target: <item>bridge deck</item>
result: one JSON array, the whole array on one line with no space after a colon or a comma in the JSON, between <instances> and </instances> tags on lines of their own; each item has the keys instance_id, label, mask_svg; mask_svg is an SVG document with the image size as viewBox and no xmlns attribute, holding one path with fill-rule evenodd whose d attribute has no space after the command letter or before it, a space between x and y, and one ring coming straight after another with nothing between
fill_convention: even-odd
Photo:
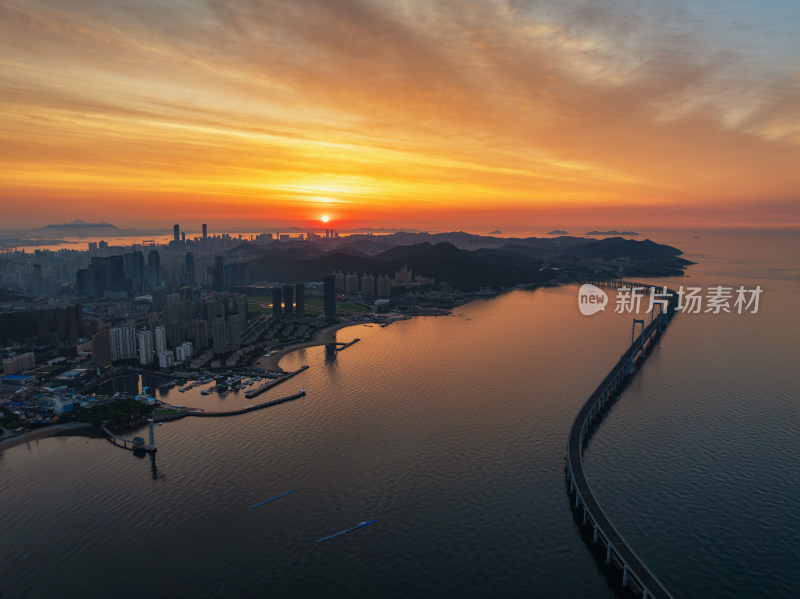
<instances>
[{"instance_id":1,"label":"bridge deck","mask_svg":"<svg viewBox=\"0 0 800 599\"><path fill-rule=\"evenodd\" d=\"M629 365L642 348L640 340L636 339L584 404L576 417L570 430L567 452L568 473L579 501L605 541L610 550L627 569L629 576L635 579L637 586L641 587L645 597L656 599L672 599L671 595L646 566L613 525L594 496L585 474L582 461L583 444L589 430L590 420L601 409L604 398L608 397L625 374ZM642 335L645 342L658 333L659 319L668 322L668 315L660 315L643 329ZM675 303L673 297L668 313L674 313ZM640 284L629 283L635 286Z\"/></svg>"}]
</instances>

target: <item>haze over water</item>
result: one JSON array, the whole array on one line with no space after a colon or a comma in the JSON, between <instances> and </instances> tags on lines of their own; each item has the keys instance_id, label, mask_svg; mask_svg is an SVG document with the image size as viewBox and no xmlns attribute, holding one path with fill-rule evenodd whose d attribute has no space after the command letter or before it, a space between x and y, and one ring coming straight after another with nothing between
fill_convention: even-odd
<instances>
[{"instance_id":1,"label":"haze over water","mask_svg":"<svg viewBox=\"0 0 800 599\"><path fill-rule=\"evenodd\" d=\"M515 292L457 308L451 317L417 318L384 328L361 326L339 331L338 340L362 339L338 355L320 347L290 353L280 365L289 371L307 363L311 369L270 392L265 399L307 389L305 398L237 418L185 419L158 427L156 460L138 459L104 440L79 437L47 438L0 452L0 526L8 540L0 548L4 591L11 596L175 596L462 597L513 596L609 598L614 596L574 527L563 479L563 459L569 427L578 409L630 341L630 316L607 312L585 318L578 310L576 286ZM620 531L677 599L693 597L799 597L794 571L800 552L797 470L800 440L796 402L799 322L791 314L800 285L797 235L656 238L686 250L686 257L700 263L667 285L762 285L761 308L757 315L678 315L589 443L585 458L590 484ZM174 389L165 397L169 402L214 409L222 401L233 407L250 403L234 394L223 400ZM314 540L372 518L377 523L318 545ZM296 493L253 510L249 506L291 489Z\"/></svg>"}]
</instances>

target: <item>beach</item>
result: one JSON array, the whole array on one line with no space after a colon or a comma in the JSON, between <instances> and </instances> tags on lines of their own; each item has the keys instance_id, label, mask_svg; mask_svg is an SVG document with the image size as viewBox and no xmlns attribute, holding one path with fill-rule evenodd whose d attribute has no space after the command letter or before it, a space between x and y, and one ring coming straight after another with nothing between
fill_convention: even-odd
<instances>
[{"instance_id":1,"label":"beach","mask_svg":"<svg viewBox=\"0 0 800 599\"><path fill-rule=\"evenodd\" d=\"M90 423L80 422L57 424L43 427L24 432L17 435L0 437L0 450L10 448L31 441L76 430L93 428Z\"/></svg>"},{"instance_id":2,"label":"beach","mask_svg":"<svg viewBox=\"0 0 800 599\"><path fill-rule=\"evenodd\" d=\"M270 371L283 371L279 366L280 360L287 354L300 349L332 343L336 341L336 332L342 328L368 323L362 322L353 322L347 321L334 324L323 328L316 331L310 341L292 344L282 348L269 357L263 356L259 358L255 361L255 366Z\"/></svg>"}]
</instances>

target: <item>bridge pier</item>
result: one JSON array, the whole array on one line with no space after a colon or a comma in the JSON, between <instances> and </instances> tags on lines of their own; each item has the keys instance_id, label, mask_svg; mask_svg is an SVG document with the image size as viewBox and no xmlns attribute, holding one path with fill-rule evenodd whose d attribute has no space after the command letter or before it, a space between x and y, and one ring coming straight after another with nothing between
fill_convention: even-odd
<instances>
[{"instance_id":1,"label":"bridge pier","mask_svg":"<svg viewBox=\"0 0 800 599\"><path fill-rule=\"evenodd\" d=\"M606 564L610 563L611 561L611 556L612 546L610 542L608 542L607 545L606 556L605 560Z\"/></svg>"},{"instance_id":2,"label":"bridge pier","mask_svg":"<svg viewBox=\"0 0 800 599\"><path fill-rule=\"evenodd\" d=\"M623 586L628 586L628 566L624 564L623 569L623 577L622 582Z\"/></svg>"},{"instance_id":3,"label":"bridge pier","mask_svg":"<svg viewBox=\"0 0 800 599\"><path fill-rule=\"evenodd\" d=\"M598 527L596 523L594 526L593 538L593 542L596 543L598 539Z\"/></svg>"}]
</instances>

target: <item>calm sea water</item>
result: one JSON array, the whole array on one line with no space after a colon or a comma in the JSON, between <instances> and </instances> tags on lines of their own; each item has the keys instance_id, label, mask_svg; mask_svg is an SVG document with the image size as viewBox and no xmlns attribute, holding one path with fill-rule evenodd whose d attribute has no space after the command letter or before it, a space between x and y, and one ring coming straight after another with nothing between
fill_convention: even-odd
<instances>
[{"instance_id":1,"label":"calm sea water","mask_svg":"<svg viewBox=\"0 0 800 599\"><path fill-rule=\"evenodd\" d=\"M269 392L265 399L307 389L305 398L243 416L220 419L182 419L156 428L157 457L138 458L102 439L77 436L44 439L0 452L0 531L0 595L14 597L262 596L275 593L287 597L467 597L512 596L610 598L614 595L575 529L563 483L563 458L568 430L576 411L630 341L630 316L606 312L588 318L578 313L575 286L509 294L457 308L451 317L419 318L385 327L361 326L340 330L338 340L362 339L339 354L321 346L292 353L280 363L286 370L309 364L309 370ZM758 315L679 315L588 445L585 464L596 494L620 530L676 597L800 597L793 570L800 556L800 502L795 474L798 466L798 321L790 312L800 286L797 236L734 237L719 236L656 238L683 248L697 264L677 285L760 284L764 290ZM172 389L165 398L172 403L214 409L251 403L238 394L202 396L199 388L185 393ZM317 539L373 518L377 523L319 544ZM296 493L252 510L248 507L293 488Z\"/></svg>"}]
</instances>

